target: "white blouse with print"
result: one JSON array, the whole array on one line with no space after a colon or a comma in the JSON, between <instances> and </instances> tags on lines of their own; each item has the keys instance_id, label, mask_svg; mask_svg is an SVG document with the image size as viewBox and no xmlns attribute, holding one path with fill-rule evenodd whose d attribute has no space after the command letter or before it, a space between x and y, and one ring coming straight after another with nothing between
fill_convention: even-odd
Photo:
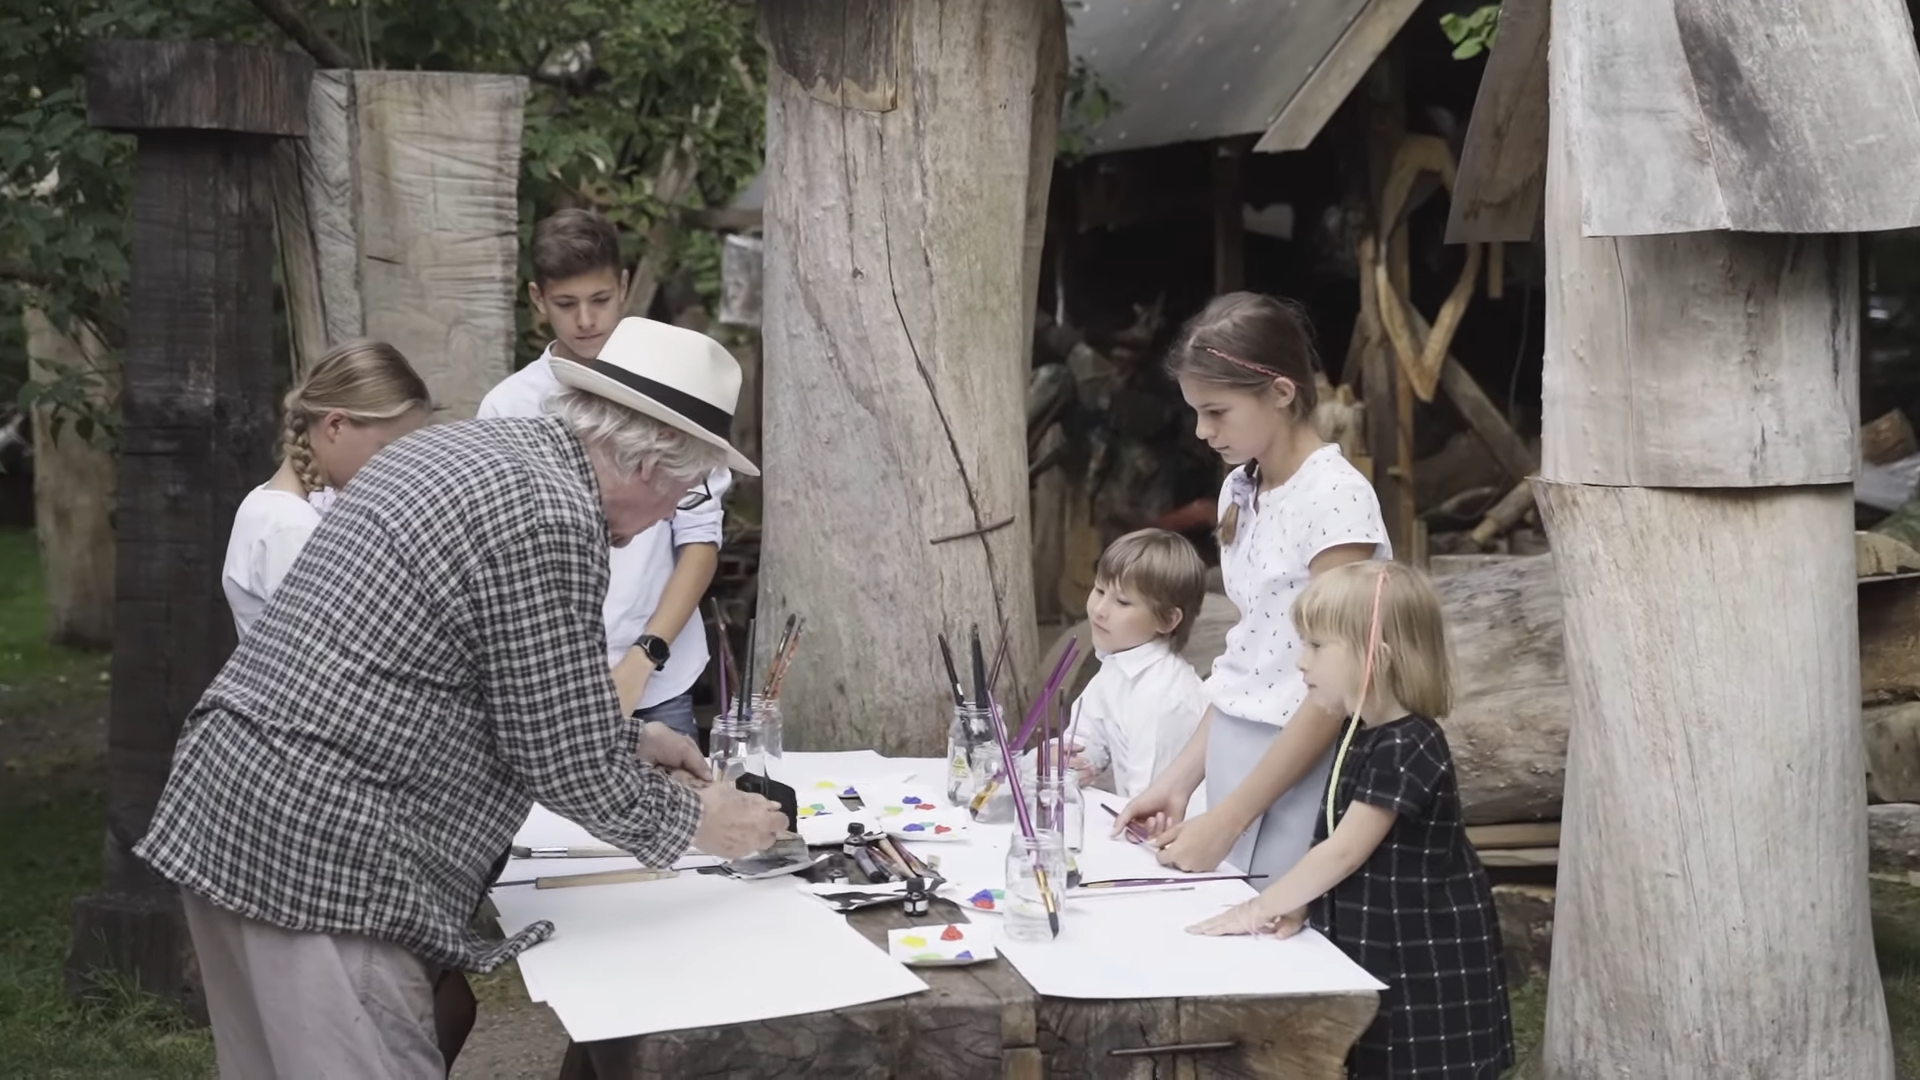
<instances>
[{"instance_id":1,"label":"white blouse with print","mask_svg":"<svg viewBox=\"0 0 1920 1080\"><path fill-rule=\"evenodd\" d=\"M1234 469L1223 486L1218 505L1221 514L1235 502L1240 508L1233 542L1221 549L1221 566L1226 594L1241 613L1205 683L1208 700L1220 712L1248 720L1283 726L1306 699L1306 688L1296 664L1300 643L1291 619L1291 604L1308 583L1311 560L1329 548L1358 543L1374 544L1376 558L1391 558L1391 550L1377 498L1369 482L1345 459L1337 445L1329 444L1309 455L1292 477L1255 499L1256 482L1244 467Z\"/></svg>"}]
</instances>

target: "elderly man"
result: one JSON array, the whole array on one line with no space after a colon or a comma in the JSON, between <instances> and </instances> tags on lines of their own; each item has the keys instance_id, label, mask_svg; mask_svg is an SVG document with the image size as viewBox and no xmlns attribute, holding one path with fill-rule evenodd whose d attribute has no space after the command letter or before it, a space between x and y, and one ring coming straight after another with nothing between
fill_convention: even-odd
<instances>
[{"instance_id":1,"label":"elderly man","mask_svg":"<svg viewBox=\"0 0 1920 1080\"><path fill-rule=\"evenodd\" d=\"M443 1077L434 1030L432 984L441 967L487 971L552 933L542 922L498 944L474 936L468 926L494 864L536 799L650 865L669 865L691 846L729 858L767 847L785 821L774 804L720 785L675 782L667 768L705 775L694 745L658 724L640 728L622 713L606 664L601 615L609 551L668 516L715 467L757 472L726 440L741 375L731 355L702 334L635 318L620 324L596 361L555 363L562 384L543 418L475 421L434 427L396 442L361 471L315 533L254 628L187 720L153 825L136 852L179 887L198 956L223 1076Z\"/></svg>"}]
</instances>

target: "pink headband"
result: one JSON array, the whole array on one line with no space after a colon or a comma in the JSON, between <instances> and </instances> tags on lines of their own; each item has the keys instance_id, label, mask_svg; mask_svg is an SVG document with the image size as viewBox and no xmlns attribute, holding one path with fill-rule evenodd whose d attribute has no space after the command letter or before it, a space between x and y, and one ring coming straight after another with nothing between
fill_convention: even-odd
<instances>
[{"instance_id":1,"label":"pink headband","mask_svg":"<svg viewBox=\"0 0 1920 1080\"><path fill-rule=\"evenodd\" d=\"M1209 346L1201 346L1202 350L1211 355L1249 371L1274 379L1283 379L1291 383L1296 382L1291 377L1268 367L1245 360Z\"/></svg>"}]
</instances>

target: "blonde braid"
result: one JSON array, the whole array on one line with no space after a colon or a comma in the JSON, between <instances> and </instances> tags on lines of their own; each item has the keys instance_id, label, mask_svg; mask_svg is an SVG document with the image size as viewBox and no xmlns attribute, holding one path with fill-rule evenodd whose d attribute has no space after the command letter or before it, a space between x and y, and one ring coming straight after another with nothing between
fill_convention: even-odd
<instances>
[{"instance_id":1,"label":"blonde braid","mask_svg":"<svg viewBox=\"0 0 1920 1080\"><path fill-rule=\"evenodd\" d=\"M292 464L294 471L308 494L322 490L325 486L315 463L307 425L307 418L291 401L284 413L281 447L282 458Z\"/></svg>"}]
</instances>

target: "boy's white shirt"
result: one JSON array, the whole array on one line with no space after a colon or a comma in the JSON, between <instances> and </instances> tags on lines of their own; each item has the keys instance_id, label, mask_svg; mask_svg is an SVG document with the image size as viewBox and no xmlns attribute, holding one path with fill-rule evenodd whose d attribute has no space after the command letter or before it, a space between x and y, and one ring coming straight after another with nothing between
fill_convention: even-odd
<instances>
[{"instance_id":1,"label":"boy's white shirt","mask_svg":"<svg viewBox=\"0 0 1920 1080\"><path fill-rule=\"evenodd\" d=\"M1130 799L1138 796L1178 755L1195 731L1207 706L1202 680L1190 663L1173 651L1163 637L1115 654L1100 654L1101 666L1074 704L1070 732L1073 741L1082 744L1089 762L1099 770L1110 770L1115 794Z\"/></svg>"},{"instance_id":2,"label":"boy's white shirt","mask_svg":"<svg viewBox=\"0 0 1920 1080\"><path fill-rule=\"evenodd\" d=\"M721 467L710 474L708 484L714 498L691 510L685 510L635 536L626 546L609 551L609 592L603 607L609 665L617 664L645 631L675 567L675 548L690 543L722 544L722 498L731 484L731 471ZM649 708L690 690L708 663L709 653L702 616L697 608L681 631L671 640L669 664L650 678L638 707ZM562 387L550 366L551 348L542 356L494 387L484 398L476 414L478 419L543 416L545 400Z\"/></svg>"},{"instance_id":3,"label":"boy's white shirt","mask_svg":"<svg viewBox=\"0 0 1920 1080\"><path fill-rule=\"evenodd\" d=\"M250 491L238 508L223 563L222 584L240 639L244 639L319 523L322 515L308 499L264 485Z\"/></svg>"}]
</instances>

